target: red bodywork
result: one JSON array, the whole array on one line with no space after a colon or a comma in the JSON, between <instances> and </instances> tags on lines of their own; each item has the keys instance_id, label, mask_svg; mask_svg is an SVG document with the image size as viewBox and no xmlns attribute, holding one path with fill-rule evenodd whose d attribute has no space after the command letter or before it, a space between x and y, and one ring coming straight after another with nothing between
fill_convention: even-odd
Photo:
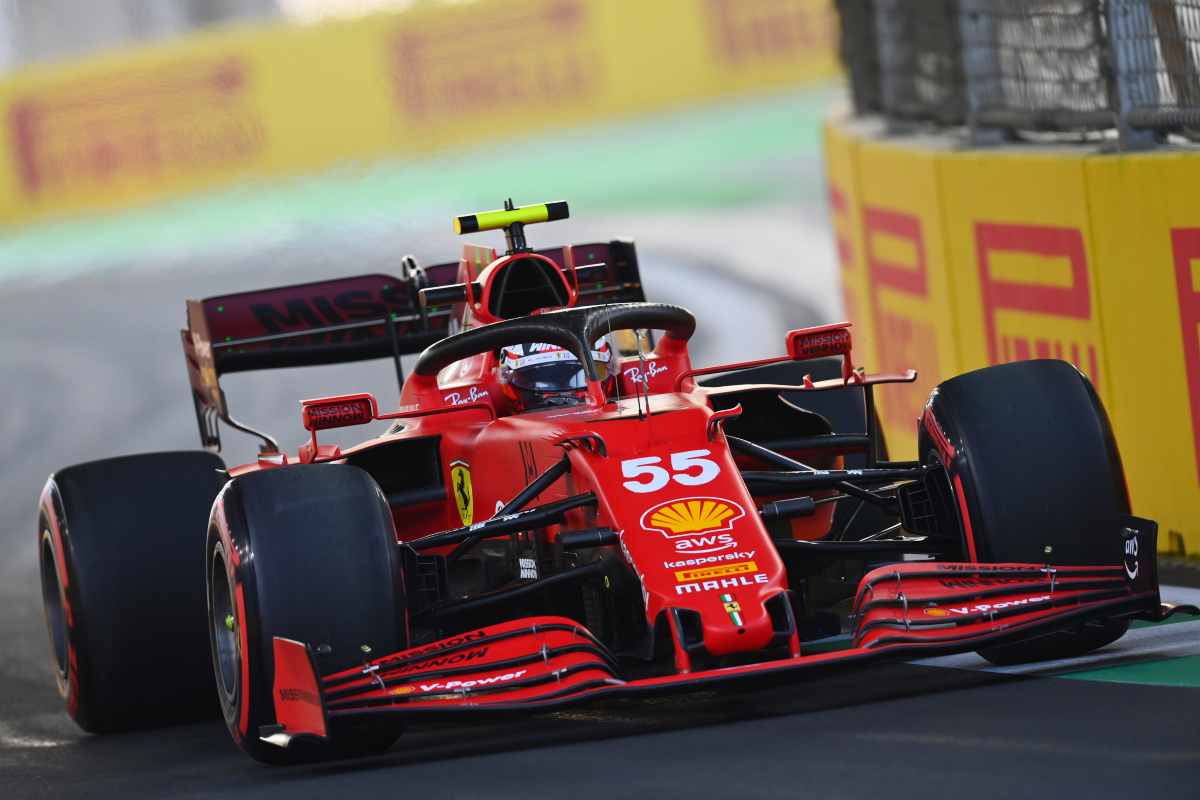
<instances>
[{"instance_id":1,"label":"red bodywork","mask_svg":"<svg viewBox=\"0 0 1200 800\"><path fill-rule=\"evenodd\" d=\"M398 539L403 542L488 520L550 465L568 457L571 471L532 501L542 504L593 491L597 503L568 511L565 522L541 531L552 542L559 531L606 527L618 532L620 553L640 584L648 626L678 607L698 614L704 651L713 656L751 654L781 645L770 600L790 590L784 564L757 510L767 497L752 495L739 473L748 458L732 451L721 426L741 408L716 410L715 399L748 387L705 387L694 376L746 365L694 369L684 340L665 336L649 355L620 358L615 388L591 380L583 404L519 413L499 380L495 351L454 362L435 375L412 374L404 384L398 410L382 414L369 394L305 401L304 418L312 436L295 455L269 455L230 471L232 476L299 463L352 461L368 451L410 441L433 442L444 495L392 507ZM329 720L343 715L542 707L607 694L666 690L892 656L968 650L1105 609L1117 612L1157 606L1157 583L1148 568L1134 582L1119 567L1053 568L1043 565L922 562L881 567L863 577L855 604L855 636L848 650L806 656L794 627L782 645L787 657L698 672L676 626L672 626L675 675L626 681L604 646L577 621L551 616L517 619L385 656L340 674L317 676L307 644L275 639L275 702L278 719L289 735L326 736ZM492 251L468 247L456 279L466 285L466 301L454 304L450 317L465 329L498 321L488 310L500 276L515 259L540 258L554 268L569 307L579 303L572 248L561 250L563 263L526 253L496 258ZM787 356L751 364L844 355L842 378L803 384L808 391L913 379L916 373L873 377L851 367L848 323L788 333ZM395 419L391 432L344 451L317 441L320 428ZM795 539L818 539L828 532L834 504L791 524ZM820 468L840 468L842 453L788 453ZM937 443L945 442L934 419L922 420Z\"/></svg>"},{"instance_id":2,"label":"red bodywork","mask_svg":"<svg viewBox=\"0 0 1200 800\"><path fill-rule=\"evenodd\" d=\"M470 470L473 514L462 514L455 502L439 501L393 509L398 538L407 543L428 534L487 520L543 470L567 455L571 462L570 474L535 499L544 504L589 490L597 494L597 508L572 511L564 528L608 527L620 533L620 549L639 579L650 624L666 609L682 605L701 614L705 650L715 655L762 650L772 640L773 626L765 601L788 589L784 567L757 512L758 503L741 480L735 457L716 423L731 412L714 411L709 397L737 389L701 387L691 376L714 370L693 370L685 342L664 337L650 356L623 358L616 376L620 386L607 393L593 382L584 405L518 413L499 382L497 354L489 351L451 364L436 376L411 375L403 386L399 411L380 414L371 395L347 395L303 402L305 421L322 406L354 423L393 419L403 423L403 429L345 450L318 444L317 426L295 457L270 457L230 470L232 475L299 462L338 461L401 440L437 437L443 484L453 491L455 466ZM497 258L481 272L472 268L480 261L470 250L459 268L461 283L482 283L482 297L469 297L456 311L465 329L499 321L486 310L496 279L514 258L530 258L529 253ZM817 338L841 333L836 352L849 352L848 324L809 329ZM561 278L571 306L577 301L569 270L547 261ZM594 435L605 441L605 454L571 444ZM847 381L910 380L911 375L867 377L847 370ZM680 650L676 662L681 672L689 671L687 654ZM740 606L738 625L727 606ZM788 356L751 362L757 364L789 360ZM836 351L821 350L802 357L819 357ZM789 349L796 349L794 332L789 337Z\"/></svg>"}]
</instances>

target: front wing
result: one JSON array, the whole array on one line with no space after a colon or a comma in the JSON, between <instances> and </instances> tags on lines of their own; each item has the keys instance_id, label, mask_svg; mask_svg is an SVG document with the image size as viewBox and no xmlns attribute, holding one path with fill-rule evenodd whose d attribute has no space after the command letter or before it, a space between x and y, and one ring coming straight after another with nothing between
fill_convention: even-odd
<instances>
[{"instance_id":1,"label":"front wing","mask_svg":"<svg viewBox=\"0 0 1200 800\"><path fill-rule=\"evenodd\" d=\"M1154 557L1122 565L1095 567L925 562L904 563L877 568L862 579L853 610L854 636L848 649L732 667L640 679L626 679L611 653L584 627L571 619L549 616L523 618L461 634L366 662L363 666L320 676L310 645L278 637L274 639L276 725L260 732L264 739L284 745L294 737L328 737L340 718L355 716L537 711L599 698L686 691L734 682L782 683L802 675L887 659L919 658L957 653L1070 629L1093 620L1129 617L1160 619L1171 611L1160 603Z\"/></svg>"}]
</instances>

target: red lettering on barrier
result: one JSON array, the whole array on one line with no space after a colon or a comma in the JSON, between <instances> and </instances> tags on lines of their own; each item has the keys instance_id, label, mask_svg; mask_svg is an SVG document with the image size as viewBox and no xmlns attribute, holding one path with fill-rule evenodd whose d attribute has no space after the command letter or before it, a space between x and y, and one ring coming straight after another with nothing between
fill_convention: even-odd
<instances>
[{"instance_id":1,"label":"red lettering on barrier","mask_svg":"<svg viewBox=\"0 0 1200 800\"><path fill-rule=\"evenodd\" d=\"M863 222L866 241L866 258L870 280L870 300L875 329L875 336L882 369L918 368L921 377L916 383L891 385L879 393L881 414L887 421L897 425L912 424L918 419L935 379L940 375L936 331L933 324L884 309L879 297L884 290L891 291L929 302L928 268L920 219L913 214L866 206L863 210ZM878 234L908 241L913 247L915 263L906 265L888 261L876 252Z\"/></svg>"},{"instance_id":2,"label":"red lettering on barrier","mask_svg":"<svg viewBox=\"0 0 1200 800\"><path fill-rule=\"evenodd\" d=\"M713 49L717 58L727 63L738 64L807 56L825 49L834 39L835 32L833 16L822 6L802 0L708 0L705 4Z\"/></svg>"},{"instance_id":3,"label":"red lettering on barrier","mask_svg":"<svg viewBox=\"0 0 1200 800\"><path fill-rule=\"evenodd\" d=\"M17 98L8 111L13 153L23 190L30 195L82 186L98 187L132 175L156 176L188 169L204 169L238 164L261 150L264 140L261 121L249 102L247 66L233 58L216 61L178 63L160 69L132 71L109 77L70 82Z\"/></svg>"},{"instance_id":4,"label":"red lettering on barrier","mask_svg":"<svg viewBox=\"0 0 1200 800\"><path fill-rule=\"evenodd\" d=\"M1189 392L1194 445L1198 479L1200 479L1200 292L1193 274L1192 261L1200 261L1200 228L1174 228L1171 232L1177 290L1182 332L1182 340Z\"/></svg>"},{"instance_id":5,"label":"red lettering on barrier","mask_svg":"<svg viewBox=\"0 0 1200 800\"><path fill-rule=\"evenodd\" d=\"M1082 338L1034 338L1040 333L1014 329L1000 330L997 317L999 311L1015 311L1088 322L1092 319L1088 266L1082 233L1076 228L978 222L975 227L977 255L989 362L994 364L1033 358L1056 358L1070 361L1089 375L1094 384L1100 384L1099 363L1095 343ZM995 277L991 258L997 252L1020 253L1049 258L1064 258L1069 264L1070 285L1064 286L1007 280Z\"/></svg>"},{"instance_id":6,"label":"red lettering on barrier","mask_svg":"<svg viewBox=\"0 0 1200 800\"><path fill-rule=\"evenodd\" d=\"M837 187L831 184L828 187L828 198L834 217L843 224L835 228L835 238L839 262L843 270L852 270L853 246L845 232L849 222L848 205L844 193Z\"/></svg>"},{"instance_id":7,"label":"red lettering on barrier","mask_svg":"<svg viewBox=\"0 0 1200 800\"><path fill-rule=\"evenodd\" d=\"M474 115L500 108L548 108L585 100L595 92L594 61L604 55L590 52L585 44L590 12L583 0L546 0L535 4L503 4L417 29L401 28L392 42L393 85L400 108L413 119L426 120Z\"/></svg>"},{"instance_id":8,"label":"red lettering on barrier","mask_svg":"<svg viewBox=\"0 0 1200 800\"><path fill-rule=\"evenodd\" d=\"M841 273L841 285L845 316L849 319L855 320L859 319L858 304L854 288L851 284L851 278L853 271L853 244L848 233L852 228L848 204L844 193L836 186L829 184L827 188L831 214L834 220L835 244Z\"/></svg>"}]
</instances>

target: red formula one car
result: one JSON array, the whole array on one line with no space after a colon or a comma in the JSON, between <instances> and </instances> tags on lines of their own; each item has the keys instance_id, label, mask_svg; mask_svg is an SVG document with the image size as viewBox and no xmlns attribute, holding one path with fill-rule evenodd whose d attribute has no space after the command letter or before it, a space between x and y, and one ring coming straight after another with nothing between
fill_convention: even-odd
<instances>
[{"instance_id":1,"label":"red formula one car","mask_svg":"<svg viewBox=\"0 0 1200 800\"><path fill-rule=\"evenodd\" d=\"M515 208L458 218L459 232L504 228L507 253L469 245L459 263L422 268L407 258L402 276L369 275L190 301L183 341L205 451L137 455L71 467L52 475L41 498L38 533L45 606L60 688L73 718L91 732L157 724L214 711L214 694L235 742L257 760L280 763L372 752L389 747L404 725L423 716L542 710L594 699L754 681L777 683L876 661L976 650L995 662L1065 657L1120 638L1131 618L1160 619L1155 523L1131 515L1120 459L1104 410L1087 379L1068 363L1043 360L990 367L948 380L936 388L916 426L919 460L889 462L874 411L874 386L914 380L915 372L875 376L853 366L849 323L789 331L777 358L697 368L687 349L697 321L682 307L644 302L633 245L625 240L533 251L525 244L524 225L566 217L565 202ZM294 454L230 416L218 379L227 372L392 357L419 352L395 410L384 414L368 393L304 400L301 420L310 437ZM218 456L220 423L263 439L258 461L228 469ZM319 441L321 430L388 420L387 432L346 449ZM811 648L812 641L849 634L843 649Z\"/></svg>"}]
</instances>

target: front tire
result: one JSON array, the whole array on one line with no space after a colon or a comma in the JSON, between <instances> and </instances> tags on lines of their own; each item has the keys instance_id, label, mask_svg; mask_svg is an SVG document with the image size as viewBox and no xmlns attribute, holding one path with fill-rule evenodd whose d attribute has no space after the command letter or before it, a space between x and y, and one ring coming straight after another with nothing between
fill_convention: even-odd
<instances>
[{"instance_id":1,"label":"front tire","mask_svg":"<svg viewBox=\"0 0 1200 800\"><path fill-rule=\"evenodd\" d=\"M372 657L397 651L406 647L405 604L398 547L390 511L377 485L364 470L348 465L299 465L244 475L232 481L218 497L210 521L207 548L208 617L212 667L226 724L236 743L250 756L265 763L285 764L364 755L387 750L400 733L394 720L368 719L352 726L334 726L326 743L297 740L284 749L260 740L260 727L274 724L272 640L278 636L308 643L317 651L317 666L324 675L363 663L366 645Z\"/></svg>"},{"instance_id":2,"label":"front tire","mask_svg":"<svg viewBox=\"0 0 1200 800\"><path fill-rule=\"evenodd\" d=\"M1130 505L1122 466L1109 421L1091 383L1074 366L1059 360L1032 360L986 367L945 381L934 390L920 423L917 447L923 459L940 461L947 469L959 514L949 524L960 527L966 551L974 561L986 563L1052 563L1058 565L1099 565L1123 563L1119 532ZM1095 621L1077 630L980 650L981 656L997 664L1075 657L1117 640L1129 627L1126 619Z\"/></svg>"}]
</instances>

